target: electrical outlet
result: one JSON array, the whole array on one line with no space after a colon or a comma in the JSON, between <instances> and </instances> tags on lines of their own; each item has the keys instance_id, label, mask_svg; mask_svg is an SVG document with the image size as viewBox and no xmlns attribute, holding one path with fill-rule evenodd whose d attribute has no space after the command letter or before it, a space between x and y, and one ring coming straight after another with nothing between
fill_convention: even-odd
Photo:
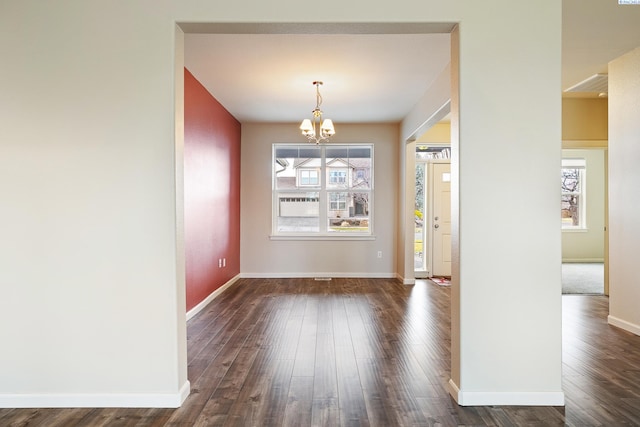
<instances>
[{"instance_id":1,"label":"electrical outlet","mask_svg":"<svg viewBox=\"0 0 640 427\"><path fill-rule=\"evenodd\" d=\"M221 268L222 266L222 259L219 259L218 262L218 267Z\"/></svg>"},{"instance_id":2,"label":"electrical outlet","mask_svg":"<svg viewBox=\"0 0 640 427\"><path fill-rule=\"evenodd\" d=\"M382 251L378 251L377 253L377 257L380 258L382 258Z\"/></svg>"}]
</instances>

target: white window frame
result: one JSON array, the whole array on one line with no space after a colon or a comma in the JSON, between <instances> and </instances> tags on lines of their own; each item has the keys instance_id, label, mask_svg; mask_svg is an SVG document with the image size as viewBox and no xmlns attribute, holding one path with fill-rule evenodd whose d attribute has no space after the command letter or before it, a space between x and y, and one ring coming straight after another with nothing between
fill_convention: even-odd
<instances>
[{"instance_id":1,"label":"white window frame","mask_svg":"<svg viewBox=\"0 0 640 427\"><path fill-rule=\"evenodd\" d=\"M578 214L578 225L566 224L562 222L561 227L563 231L587 231L587 214L586 216L587 198L586 194L587 192L586 167L587 169L586 159L582 158L562 158L562 169L574 169L579 171L580 191L572 192L565 192L561 190L561 197L565 195L576 195L579 197Z\"/></svg>"},{"instance_id":2,"label":"white window frame","mask_svg":"<svg viewBox=\"0 0 640 427\"><path fill-rule=\"evenodd\" d=\"M373 215L374 199L374 145L370 143L332 143L327 144L320 144L321 156L321 163L319 177L325 177L320 180L319 185L313 186L313 192L319 195L319 232L305 232L278 231L278 205L283 197L287 197L287 192L293 197L307 190L308 186L300 184L298 189L278 189L276 179L276 168L272 169L272 232L270 238L275 240L375 240ZM343 147L365 147L370 149L371 157L369 188L350 188L349 169L346 169L345 184L338 184L341 193L368 193L368 231L364 232L359 231L339 232L330 230L329 221L330 202L329 194L337 191L336 184L331 184L328 172L331 168L326 165L326 148L332 145ZM305 147L306 144L274 143L272 147L272 165L275 165L276 149L281 148L292 147ZM349 196L344 202L344 210L348 209ZM301 177L296 173L297 179Z\"/></svg>"}]
</instances>

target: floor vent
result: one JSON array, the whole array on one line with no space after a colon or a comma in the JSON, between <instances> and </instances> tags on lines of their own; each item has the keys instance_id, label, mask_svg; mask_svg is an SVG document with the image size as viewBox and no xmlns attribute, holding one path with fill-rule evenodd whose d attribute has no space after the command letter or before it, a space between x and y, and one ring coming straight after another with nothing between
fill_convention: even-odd
<instances>
[{"instance_id":1,"label":"floor vent","mask_svg":"<svg viewBox=\"0 0 640 427\"><path fill-rule=\"evenodd\" d=\"M565 92L587 92L608 93L608 74L596 74L565 90Z\"/></svg>"},{"instance_id":2,"label":"floor vent","mask_svg":"<svg viewBox=\"0 0 640 427\"><path fill-rule=\"evenodd\" d=\"M329 277L315 277L314 280L319 281L330 281L333 280Z\"/></svg>"}]
</instances>

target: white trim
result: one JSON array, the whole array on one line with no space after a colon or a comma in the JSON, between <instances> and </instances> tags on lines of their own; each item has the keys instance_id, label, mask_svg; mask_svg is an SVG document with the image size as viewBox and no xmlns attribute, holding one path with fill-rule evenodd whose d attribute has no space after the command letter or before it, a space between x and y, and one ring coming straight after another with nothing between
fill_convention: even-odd
<instances>
[{"instance_id":1,"label":"white trim","mask_svg":"<svg viewBox=\"0 0 640 427\"><path fill-rule=\"evenodd\" d=\"M184 403L190 392L190 384L187 380L177 393L124 393L102 394L27 394L0 394L0 408L84 408L88 407L97 408L178 408Z\"/></svg>"},{"instance_id":2,"label":"white trim","mask_svg":"<svg viewBox=\"0 0 640 427\"><path fill-rule=\"evenodd\" d=\"M563 264L564 263L604 263L604 258L569 258L567 259L562 259Z\"/></svg>"},{"instance_id":3,"label":"white trim","mask_svg":"<svg viewBox=\"0 0 640 427\"><path fill-rule=\"evenodd\" d=\"M267 273L241 273L240 278L314 278L318 277L329 278L397 278L395 273L371 273L355 272L351 273L339 272L289 272Z\"/></svg>"},{"instance_id":4,"label":"white trim","mask_svg":"<svg viewBox=\"0 0 640 427\"><path fill-rule=\"evenodd\" d=\"M604 150L608 149L608 140L562 140L562 149L604 149Z\"/></svg>"},{"instance_id":5,"label":"white trim","mask_svg":"<svg viewBox=\"0 0 640 427\"><path fill-rule=\"evenodd\" d=\"M415 278L406 278L403 276L399 274L396 274L395 277L398 281L402 282L402 284L407 285L415 285Z\"/></svg>"},{"instance_id":6,"label":"white trim","mask_svg":"<svg viewBox=\"0 0 640 427\"><path fill-rule=\"evenodd\" d=\"M608 315L608 324L623 329L636 335L640 336L640 326L611 315Z\"/></svg>"},{"instance_id":7,"label":"white trim","mask_svg":"<svg viewBox=\"0 0 640 427\"><path fill-rule=\"evenodd\" d=\"M240 277L240 275L237 275L231 279L226 283L214 291L202 301L186 313L186 320L188 321L197 314L203 309L220 294L228 288L237 281Z\"/></svg>"},{"instance_id":8,"label":"white trim","mask_svg":"<svg viewBox=\"0 0 640 427\"><path fill-rule=\"evenodd\" d=\"M288 234L270 235L269 240L294 241L298 241L302 240L307 241L348 241L346 240L355 241L372 241L378 238L374 235L367 235L349 232L336 232L330 235L325 235L319 234L313 235L309 235L297 234L299 235Z\"/></svg>"},{"instance_id":9,"label":"white trim","mask_svg":"<svg viewBox=\"0 0 640 427\"><path fill-rule=\"evenodd\" d=\"M571 156L567 155L565 158L564 155L561 161L562 163L562 168L573 169L585 169L586 167L586 159L584 158L575 158Z\"/></svg>"},{"instance_id":10,"label":"white trim","mask_svg":"<svg viewBox=\"0 0 640 427\"><path fill-rule=\"evenodd\" d=\"M578 226L576 227L572 227L566 226L568 227L562 227L562 232L575 233L585 233L589 232L589 229L586 227L582 227Z\"/></svg>"},{"instance_id":11,"label":"white trim","mask_svg":"<svg viewBox=\"0 0 640 427\"><path fill-rule=\"evenodd\" d=\"M190 393L190 382L187 380L183 385L180 390L179 393L179 403L178 407L180 407L185 401L189 395Z\"/></svg>"},{"instance_id":12,"label":"white trim","mask_svg":"<svg viewBox=\"0 0 640 427\"><path fill-rule=\"evenodd\" d=\"M552 406L565 406L565 397L564 392L560 391L552 392L467 392L461 391L453 381L449 380L448 387L448 391L460 406Z\"/></svg>"}]
</instances>

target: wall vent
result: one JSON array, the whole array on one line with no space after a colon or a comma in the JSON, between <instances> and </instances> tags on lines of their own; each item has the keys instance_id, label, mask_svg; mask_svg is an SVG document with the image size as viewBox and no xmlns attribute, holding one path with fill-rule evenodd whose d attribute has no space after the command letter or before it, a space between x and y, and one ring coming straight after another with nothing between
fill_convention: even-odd
<instances>
[{"instance_id":1,"label":"wall vent","mask_svg":"<svg viewBox=\"0 0 640 427\"><path fill-rule=\"evenodd\" d=\"M608 74L596 74L573 86L565 90L565 92L583 92L608 93Z\"/></svg>"}]
</instances>

